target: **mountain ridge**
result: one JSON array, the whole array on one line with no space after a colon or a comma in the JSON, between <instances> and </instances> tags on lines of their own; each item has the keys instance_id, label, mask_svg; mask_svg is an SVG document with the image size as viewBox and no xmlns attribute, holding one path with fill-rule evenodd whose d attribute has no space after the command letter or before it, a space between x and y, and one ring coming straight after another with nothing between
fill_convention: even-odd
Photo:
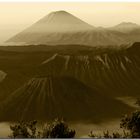
<instances>
[{"instance_id":1,"label":"mountain ridge","mask_svg":"<svg viewBox=\"0 0 140 140\"><path fill-rule=\"evenodd\" d=\"M70 44L87 45L95 47L96 46L108 46L112 45L119 46L125 44L127 44L140 41L140 30L139 31L136 29L140 29L137 24L131 23L122 23L111 28L97 28L85 22L73 15L65 11L57 11L51 13L44 17L34 24L28 28L13 37L6 41L8 44L8 42L20 44L36 45L40 44L55 45L66 45ZM138 28L135 27L137 26ZM130 33L131 30L131 35Z\"/></svg>"},{"instance_id":2,"label":"mountain ridge","mask_svg":"<svg viewBox=\"0 0 140 140\"><path fill-rule=\"evenodd\" d=\"M132 22L121 22L121 23L116 25L112 27L109 27L110 30L113 30L118 31L124 33L128 33L134 30L139 29L140 29L140 25L137 24Z\"/></svg>"}]
</instances>

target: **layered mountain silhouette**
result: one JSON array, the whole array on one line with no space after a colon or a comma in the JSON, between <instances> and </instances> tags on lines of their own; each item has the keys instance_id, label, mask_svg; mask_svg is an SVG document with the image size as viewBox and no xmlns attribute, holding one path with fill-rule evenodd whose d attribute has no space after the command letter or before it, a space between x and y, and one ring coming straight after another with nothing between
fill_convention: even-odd
<instances>
[{"instance_id":1,"label":"layered mountain silhouette","mask_svg":"<svg viewBox=\"0 0 140 140\"><path fill-rule=\"evenodd\" d=\"M60 38L63 39L64 34L67 33L69 34L77 32L86 31L94 29L94 27L76 17L69 13L65 11L57 11L49 14L43 18L41 19L30 27L26 29L22 32L18 34L14 37L7 41L10 42L22 42L32 44L40 44L45 43L50 44L54 39L54 42L58 40L58 41L60 40L61 42Z\"/></svg>"},{"instance_id":2,"label":"layered mountain silhouette","mask_svg":"<svg viewBox=\"0 0 140 140\"><path fill-rule=\"evenodd\" d=\"M94 46L107 46L112 45L119 46L123 44L128 44L136 41L140 41L140 39L139 35L132 35L131 37L128 31L134 31L131 29L135 29L139 28L140 29L138 25L131 23L123 23L109 29L101 28L96 28L83 21L71 14L65 11L55 11L57 12L53 12L41 19L30 27L21 32L8 40L7 41L8 43L19 44L28 44L35 45L39 44L56 45L76 44Z\"/></svg>"},{"instance_id":3,"label":"layered mountain silhouette","mask_svg":"<svg viewBox=\"0 0 140 140\"><path fill-rule=\"evenodd\" d=\"M65 11L55 11L44 17L30 27L21 32L10 39L7 42L15 44L24 44L21 46L13 46L3 47L4 51L0 51L0 66L2 71L0 71L0 121L34 120L35 119L44 121L53 119L57 117L62 117L69 121L94 122L99 122L121 117L125 113L132 110L132 108L121 101L117 100L117 97L124 96L132 96L139 97L140 93L140 54L140 26L134 23L128 23L124 22L110 28L97 28L85 22L71 14ZM113 49L118 47L120 49Z\"/></svg>"},{"instance_id":4,"label":"layered mountain silhouette","mask_svg":"<svg viewBox=\"0 0 140 140\"><path fill-rule=\"evenodd\" d=\"M119 101L111 98L100 93L94 87L94 89L87 86L83 83L76 79L71 77L60 77L48 76L46 77L37 77L33 78L26 83L20 88L13 93L1 104L0 109L0 121L31 120L35 119L44 121L49 120L58 117L62 117L69 121L84 122L100 122L104 120L112 119L117 117L121 117L124 112L130 111L133 109Z\"/></svg>"}]
</instances>

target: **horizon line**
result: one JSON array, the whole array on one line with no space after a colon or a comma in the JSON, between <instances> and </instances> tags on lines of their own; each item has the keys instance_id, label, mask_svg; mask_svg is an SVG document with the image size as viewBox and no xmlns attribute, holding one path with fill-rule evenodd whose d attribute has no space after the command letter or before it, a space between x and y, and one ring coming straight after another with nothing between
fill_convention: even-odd
<instances>
[{"instance_id":1,"label":"horizon line","mask_svg":"<svg viewBox=\"0 0 140 140\"><path fill-rule=\"evenodd\" d=\"M67 2L65 3L70 2L111 2L115 3L116 2L122 2L120 3L126 2L124 3L130 2L134 3L135 2L140 2L140 0L66 0L68 1L64 0L0 0L0 2L4 3L7 2L12 2L12 3L16 2L20 3L25 2L29 3L32 2Z\"/></svg>"}]
</instances>

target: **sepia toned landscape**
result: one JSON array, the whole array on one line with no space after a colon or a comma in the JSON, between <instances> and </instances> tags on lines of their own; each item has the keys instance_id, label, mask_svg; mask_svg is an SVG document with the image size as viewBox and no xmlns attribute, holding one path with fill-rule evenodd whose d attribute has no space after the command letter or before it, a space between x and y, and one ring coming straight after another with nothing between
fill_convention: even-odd
<instances>
[{"instance_id":1,"label":"sepia toned landscape","mask_svg":"<svg viewBox=\"0 0 140 140\"><path fill-rule=\"evenodd\" d=\"M140 48L140 26L139 13L140 3L85 3L85 8L83 3L40 3L36 4L30 3L1 3L2 8L1 11L10 17L1 16L2 21L0 29L4 29L0 33L0 122L0 138L140 138ZM48 13L41 17L33 14L36 11L39 15L41 9ZM94 23L95 19L98 26L88 23L88 20ZM20 15L23 11L29 12L29 15L24 14ZM78 9L77 16L75 10L68 12L77 7ZM50 7L56 9L51 11L46 9ZM13 16L16 20L7 21ZM17 16L13 12L12 7L16 10ZM33 17L37 19L32 23ZM29 19L28 27L25 25ZM6 10L11 10L11 15ZM97 13L102 9L102 13ZM32 17L26 19L25 16ZM67 10L68 6L72 8ZM119 22L114 25L115 21ZM116 9L115 13L112 9ZM20 26L16 26L18 22ZM89 5L89 11L87 10ZM97 15L94 17L91 15Z\"/></svg>"}]
</instances>

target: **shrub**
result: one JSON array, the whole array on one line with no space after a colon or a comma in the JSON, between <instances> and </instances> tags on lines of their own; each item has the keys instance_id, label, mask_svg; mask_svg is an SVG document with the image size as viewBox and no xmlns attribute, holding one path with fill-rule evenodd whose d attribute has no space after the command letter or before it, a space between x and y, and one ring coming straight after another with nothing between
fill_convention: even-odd
<instances>
[{"instance_id":1,"label":"shrub","mask_svg":"<svg viewBox=\"0 0 140 140\"><path fill-rule=\"evenodd\" d=\"M130 137L133 138L140 138L140 111L136 111L134 112L129 115L125 115L123 119L121 120L120 127L125 129L129 131L130 133Z\"/></svg>"},{"instance_id":2,"label":"shrub","mask_svg":"<svg viewBox=\"0 0 140 140\"><path fill-rule=\"evenodd\" d=\"M73 130L69 129L68 125L62 120L55 119L52 123L44 125L42 131L37 131L37 121L32 121L26 122L22 121L10 126L11 131L12 129L12 135L11 133L10 138L73 138L75 135L75 130Z\"/></svg>"},{"instance_id":3,"label":"shrub","mask_svg":"<svg viewBox=\"0 0 140 140\"><path fill-rule=\"evenodd\" d=\"M37 121L33 121L27 122L22 121L20 122L19 122L15 124L10 126L10 128L12 131L12 135L9 137L14 138L36 138L37 137L37 133L36 128Z\"/></svg>"},{"instance_id":4,"label":"shrub","mask_svg":"<svg viewBox=\"0 0 140 140\"><path fill-rule=\"evenodd\" d=\"M62 120L55 119L55 121L47 125L46 126L43 131L43 138L73 138L75 135L75 130L73 130L69 129L68 125Z\"/></svg>"}]
</instances>

